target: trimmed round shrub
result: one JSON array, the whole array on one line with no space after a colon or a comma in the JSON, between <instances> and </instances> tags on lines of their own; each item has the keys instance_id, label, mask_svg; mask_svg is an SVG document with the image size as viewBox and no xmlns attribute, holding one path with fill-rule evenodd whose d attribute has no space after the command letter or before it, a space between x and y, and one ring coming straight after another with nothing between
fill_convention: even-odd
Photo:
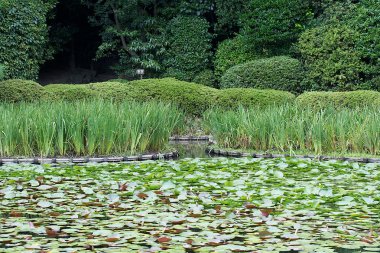
<instances>
[{"instance_id":1,"label":"trimmed round shrub","mask_svg":"<svg viewBox=\"0 0 380 253\"><path fill-rule=\"evenodd\" d=\"M228 108L228 109L237 107L240 105L246 107L257 106L261 106L278 105L292 103L295 101L295 95L289 92L284 91L272 90L262 90L247 88L232 88L228 89L219 90L216 102L217 107Z\"/></svg>"},{"instance_id":2,"label":"trimmed round shrub","mask_svg":"<svg viewBox=\"0 0 380 253\"><path fill-rule=\"evenodd\" d=\"M307 92L297 97L296 102L303 107L310 107L320 109L331 107L338 108L352 108L368 106L370 107L374 106L378 106L380 101L380 92L374 91L362 90L357 91L345 92Z\"/></svg>"},{"instance_id":3,"label":"trimmed round shrub","mask_svg":"<svg viewBox=\"0 0 380 253\"><path fill-rule=\"evenodd\" d=\"M89 86L83 85L61 84L52 84L44 87L44 99L53 101L55 100L59 100L74 101L79 100L90 99L95 97L99 94L96 91L92 90Z\"/></svg>"},{"instance_id":4,"label":"trimmed round shrub","mask_svg":"<svg viewBox=\"0 0 380 253\"><path fill-rule=\"evenodd\" d=\"M32 81L17 79L10 79L12 80L0 81L0 101L5 102L21 102L23 101L28 102L40 99L43 94L43 88L37 83Z\"/></svg>"},{"instance_id":5,"label":"trimmed round shrub","mask_svg":"<svg viewBox=\"0 0 380 253\"><path fill-rule=\"evenodd\" d=\"M100 83L96 83L81 85L56 84L44 86L44 99L49 101L64 100L72 101L95 98L109 99L118 102L131 100L143 102L153 100L176 104L187 113L198 116L202 115L204 111L215 105L221 108L234 108L240 105L247 107L254 106L266 106L270 105L290 103L294 101L295 96L289 92L272 90L261 90L246 88L233 88L220 90L199 84L181 81L171 78L166 78L162 79L148 79L132 81L118 80Z\"/></svg>"},{"instance_id":6,"label":"trimmed round shrub","mask_svg":"<svg viewBox=\"0 0 380 253\"><path fill-rule=\"evenodd\" d=\"M247 44L243 37L238 36L232 39L225 40L219 44L215 56L215 76L219 79L224 75L227 70L234 66L260 58L254 54L247 48Z\"/></svg>"},{"instance_id":7,"label":"trimmed round shrub","mask_svg":"<svg viewBox=\"0 0 380 253\"><path fill-rule=\"evenodd\" d=\"M373 107L380 108L380 97L378 98L376 98L373 103Z\"/></svg>"},{"instance_id":8,"label":"trimmed round shrub","mask_svg":"<svg viewBox=\"0 0 380 253\"><path fill-rule=\"evenodd\" d=\"M223 88L234 88L241 87L248 88L271 89L290 91L290 92L299 93L303 90L301 84L304 74L301 63L296 59L285 56L279 56L275 57L267 58L252 61L232 67L222 77L220 85Z\"/></svg>"},{"instance_id":9,"label":"trimmed round shrub","mask_svg":"<svg viewBox=\"0 0 380 253\"><path fill-rule=\"evenodd\" d=\"M139 80L123 83L112 82L102 83L90 84L93 89L97 91L102 98L110 98L116 100L127 100L129 99L138 101L159 100L165 102L174 103L188 113L195 115L201 115L204 111L208 109L215 100L217 90L213 88L198 84L181 81L170 78L166 78L162 79L149 79Z\"/></svg>"},{"instance_id":10,"label":"trimmed round shrub","mask_svg":"<svg viewBox=\"0 0 380 253\"><path fill-rule=\"evenodd\" d=\"M176 104L186 112L198 116L203 114L203 112L213 106L217 106L221 108L234 108L240 105L247 107L254 106L266 106L276 104L294 103L295 96L289 92L272 90L261 90L245 88L235 88L219 90L199 84L180 81L170 78L163 79L148 79L126 82L112 82L89 84L101 97L119 101L128 100L144 101L153 100L158 100Z\"/></svg>"},{"instance_id":11,"label":"trimmed round shrub","mask_svg":"<svg viewBox=\"0 0 380 253\"><path fill-rule=\"evenodd\" d=\"M110 99L119 102L126 100L136 100L143 101L145 97L144 94L138 94L135 88L130 86L128 81L120 79L116 79L118 80L114 80L105 82L86 84L87 87L91 89L98 94L99 97L105 99ZM136 99L139 95L143 98L140 99Z\"/></svg>"}]
</instances>

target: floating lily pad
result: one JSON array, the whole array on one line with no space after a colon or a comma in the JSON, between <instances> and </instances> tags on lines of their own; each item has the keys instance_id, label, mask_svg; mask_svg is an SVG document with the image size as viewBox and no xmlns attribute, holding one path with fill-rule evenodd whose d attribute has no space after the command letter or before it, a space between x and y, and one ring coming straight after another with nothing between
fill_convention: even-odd
<instances>
[{"instance_id":1,"label":"floating lily pad","mask_svg":"<svg viewBox=\"0 0 380 253\"><path fill-rule=\"evenodd\" d=\"M187 159L176 161L167 161L77 166L65 166L7 165L0 167L0 232L0 252L80 252L86 250L105 252L135 251L140 252L316 252L379 252L380 232L380 166L376 164L353 164L346 162L320 162L307 159L217 159Z\"/></svg>"}]
</instances>

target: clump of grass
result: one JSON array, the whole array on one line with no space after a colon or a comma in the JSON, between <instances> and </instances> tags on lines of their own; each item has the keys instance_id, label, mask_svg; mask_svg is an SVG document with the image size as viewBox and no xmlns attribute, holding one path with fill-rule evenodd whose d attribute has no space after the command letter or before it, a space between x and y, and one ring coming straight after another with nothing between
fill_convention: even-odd
<instances>
[{"instance_id":1,"label":"clump of grass","mask_svg":"<svg viewBox=\"0 0 380 253\"><path fill-rule=\"evenodd\" d=\"M363 153L375 155L380 155L380 125L379 108L375 108L339 109L329 108L317 111L314 109L291 105L285 105L262 108L255 108L245 109L241 107L237 110L231 111L224 111L216 109L210 110L204 114L204 122L205 130L212 133L220 146L227 148L249 149L272 152L274 151L283 152L292 152L301 151L310 152L315 154L336 153Z\"/></svg>"},{"instance_id":2,"label":"clump of grass","mask_svg":"<svg viewBox=\"0 0 380 253\"><path fill-rule=\"evenodd\" d=\"M15 156L84 156L127 154L134 154L149 151L158 151L165 147L170 136L183 124L183 113L172 105L155 102L145 103L129 102L115 103L108 101L98 100L93 101L40 103L0 104L0 156L4 157Z\"/></svg>"}]
</instances>

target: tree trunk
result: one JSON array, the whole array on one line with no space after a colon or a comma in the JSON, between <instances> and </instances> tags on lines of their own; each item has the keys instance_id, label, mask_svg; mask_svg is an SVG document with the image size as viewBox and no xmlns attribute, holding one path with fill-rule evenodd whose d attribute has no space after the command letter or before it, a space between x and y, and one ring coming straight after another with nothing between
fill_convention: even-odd
<instances>
[{"instance_id":1,"label":"tree trunk","mask_svg":"<svg viewBox=\"0 0 380 253\"><path fill-rule=\"evenodd\" d=\"M137 56L137 54L129 49L128 47L126 38L122 35L120 35L120 37L123 49L127 52L132 56ZM116 27L116 28L119 33L121 31L121 27L119 19L117 14L117 10L114 5L110 6L112 7L113 14Z\"/></svg>"}]
</instances>

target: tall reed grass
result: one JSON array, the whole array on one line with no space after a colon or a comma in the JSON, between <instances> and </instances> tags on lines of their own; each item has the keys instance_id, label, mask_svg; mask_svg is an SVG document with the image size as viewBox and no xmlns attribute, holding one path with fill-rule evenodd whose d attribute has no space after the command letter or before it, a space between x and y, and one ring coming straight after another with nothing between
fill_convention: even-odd
<instances>
[{"instance_id":1,"label":"tall reed grass","mask_svg":"<svg viewBox=\"0 0 380 253\"><path fill-rule=\"evenodd\" d=\"M161 103L139 103L133 102L115 103L108 101L97 100L97 101L40 103L29 104L25 103L17 104L0 104L0 157L19 156L78 156L83 155L88 156L122 154L133 154L148 151L157 151L165 147L170 136L183 123L183 113L173 106Z\"/></svg>"},{"instance_id":2,"label":"tall reed grass","mask_svg":"<svg viewBox=\"0 0 380 253\"><path fill-rule=\"evenodd\" d=\"M216 109L206 112L204 116L204 125L206 130L211 132L217 140L218 144L226 148L232 148L251 149L259 151L295 152L296 151L311 152L315 154L334 153L363 153L375 155L380 155L380 110L375 108L342 109L338 110L331 108L317 111L309 108L303 108L293 105L285 105L262 108L254 108L248 109L240 108L234 111L225 111Z\"/></svg>"}]
</instances>

